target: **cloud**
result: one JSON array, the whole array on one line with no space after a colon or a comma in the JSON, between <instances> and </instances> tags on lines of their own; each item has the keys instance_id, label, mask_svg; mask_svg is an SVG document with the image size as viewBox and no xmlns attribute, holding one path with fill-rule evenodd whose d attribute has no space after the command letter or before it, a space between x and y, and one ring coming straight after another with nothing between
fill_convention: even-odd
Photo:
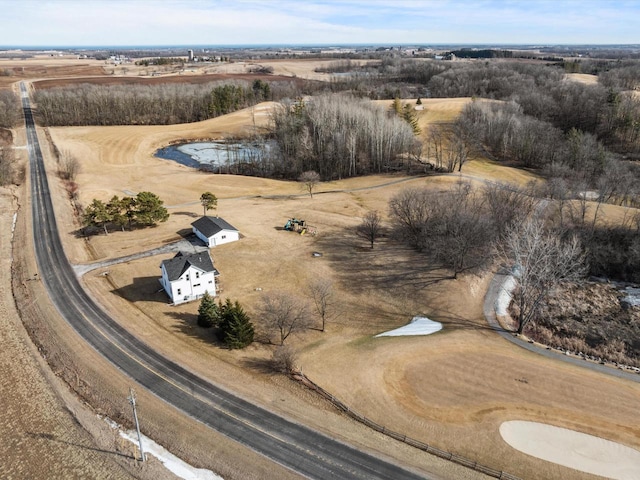
<instances>
[{"instance_id":1,"label":"cloud","mask_svg":"<svg viewBox=\"0 0 640 480\"><path fill-rule=\"evenodd\" d=\"M563 2L544 0L530 2L506 0L400 0L396 1L360 0L335 1L331 0L238 0L234 1L220 0L52 0L45 2L34 0L0 0L3 16L3 27L0 31L0 45L146 45L231 44L430 43L632 43L638 41L640 6L632 1L569 0Z\"/></svg>"}]
</instances>

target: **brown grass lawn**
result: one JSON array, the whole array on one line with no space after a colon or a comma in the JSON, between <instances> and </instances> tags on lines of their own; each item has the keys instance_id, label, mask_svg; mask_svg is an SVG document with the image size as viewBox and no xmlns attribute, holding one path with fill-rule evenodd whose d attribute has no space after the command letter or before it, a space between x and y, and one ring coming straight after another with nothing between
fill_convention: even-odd
<instances>
[{"instance_id":1,"label":"brown grass lawn","mask_svg":"<svg viewBox=\"0 0 640 480\"><path fill-rule=\"evenodd\" d=\"M146 190L158 193L170 210L170 220L152 229L82 238L62 184L54 177L55 163L43 129L40 133L63 241L71 263L85 263L146 250L181 238L202 211L198 198L203 191L213 191L219 198L219 214L241 230L242 240L211 251L222 280L222 296L240 301L252 315L264 295L277 290L304 296L307 282L323 276L334 280L340 316L328 324L326 332L310 331L290 339L304 373L360 413L396 431L525 478L577 479L595 478L521 454L503 442L497 429L503 420L533 420L571 428L640 448L640 385L541 358L505 342L487 328L481 306L491 273L448 279L445 272L432 269L421 256L384 238L371 250L352 233L366 211L376 208L386 216L388 199L406 186L423 186L436 190L447 190L458 176L409 178L398 176L374 176L321 184L313 199L303 195L297 183L202 173L152 156L156 149L182 139L217 139L248 134L268 124L269 103L226 116L190 125L138 127L73 127L48 129L56 148L69 151L81 159L80 203ZM345 418L320 399L289 380L264 371L274 347L258 341L244 351L222 350L209 333L195 326L197 302L172 308L159 288L159 264L167 255L132 262L90 272L83 278L88 289L120 321L154 347L202 375L258 403L322 431L441 478L482 478L478 474L406 447ZM270 466L264 461L171 412L158 401L140 391L142 405L148 406L146 432L195 464L215 469L231 478L265 478ZM128 383L79 342L50 309L36 310L30 295L47 298L34 281L25 286L28 320L50 346L73 352L61 362L49 356L56 369L72 368L67 380L98 408L117 416L124 414L118 402ZM63 59L0 60L0 68L18 66L14 77L0 77L0 87L24 78L51 78L110 74L145 75L143 70ZM532 174L476 158L462 168L465 175L522 184L537 178ZM427 99L418 118L424 134L430 124L452 121L470 99ZM405 324L416 314L424 314L445 324L442 332L426 337L373 338L374 334ZM271 61L275 74L306 78L326 78L314 72L317 62ZM281 230L288 217L302 217L319 230L316 237L302 236ZM245 74L251 65L232 64L192 73ZM622 209L606 207L606 217L623 217ZM22 449L42 446L25 435ZM22 252L27 272L34 268L32 259ZM239 455L253 466L237 470ZM13 424L2 421L0 432L9 432ZM282 479L291 474L277 470L272 473ZM69 458L74 462L82 456L74 450ZM323 252L323 258L311 257L313 250ZM29 231L23 230L21 241L27 242ZM210 455L210 448L219 448L220 455ZM50 319L38 327L40 318Z\"/></svg>"},{"instance_id":2,"label":"brown grass lawn","mask_svg":"<svg viewBox=\"0 0 640 480\"><path fill-rule=\"evenodd\" d=\"M598 83L598 76L590 74L570 73L572 74L566 74L566 78L572 81L589 85L593 85Z\"/></svg>"},{"instance_id":3,"label":"brown grass lawn","mask_svg":"<svg viewBox=\"0 0 640 480\"><path fill-rule=\"evenodd\" d=\"M517 452L501 440L498 430L501 421L518 419L533 420L571 428L640 448L640 385L551 361L517 348L488 331L481 307L491 273L449 280L444 272L431 269L419 255L384 238L371 250L352 233L366 211L374 208L386 214L388 198L406 186L424 186L437 190L447 189L457 177L407 178L403 184L384 185L403 176L374 176L322 184L313 199L302 195L297 183L222 175L205 174L152 156L154 150L172 141L187 138L218 138L250 132L253 124L251 109L197 124L162 127L77 127L49 129L54 143L82 158L82 172L78 178L81 202L144 190L157 192L169 207L171 219L157 228L80 239L70 234L77 229L60 186L56 202L65 244L72 262L83 263L148 249L177 239L202 212L198 199L203 191L213 191L219 198L219 214L242 231L242 241L211 250L222 278L223 296L239 301L253 314L263 296L276 290L304 296L307 283L315 278L328 277L335 281L340 317L329 323L326 332L310 331L292 338L303 372L364 415L395 430L525 478L591 478ZM154 347L201 374L249 398L341 438L372 448L393 450L410 465L425 466L412 456L380 445L378 437L331 413L327 406L282 379L263 372L273 347L259 342L240 352L222 350L209 333L195 326L197 303L171 307L158 284L160 256L123 264L89 273L84 279L88 288L115 316ZM424 314L445 324L443 332L427 337L373 339L376 333L405 324L416 314ZM463 174L519 183L535 178L531 174L477 159L464 167ZM467 100L425 102L425 123L452 119ZM317 237L302 236L281 230L288 217L304 218L318 229ZM258 124L267 121L268 104L255 107ZM450 477L452 472L431 465L427 467ZM322 258L312 258L312 250L324 253ZM263 197L275 194L289 196L276 199Z\"/></svg>"}]
</instances>

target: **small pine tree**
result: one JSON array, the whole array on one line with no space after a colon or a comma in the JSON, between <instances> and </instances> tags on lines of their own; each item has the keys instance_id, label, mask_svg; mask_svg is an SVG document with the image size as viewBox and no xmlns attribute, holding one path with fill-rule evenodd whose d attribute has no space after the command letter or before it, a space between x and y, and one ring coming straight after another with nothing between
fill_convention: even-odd
<instances>
[{"instance_id":1,"label":"small pine tree","mask_svg":"<svg viewBox=\"0 0 640 480\"><path fill-rule=\"evenodd\" d=\"M219 337L228 348L233 349L240 349L245 347L252 343L254 338L254 327L248 316L244 311L238 301L232 304L229 298L224 305L220 304L221 319L220 326Z\"/></svg>"},{"instance_id":2,"label":"small pine tree","mask_svg":"<svg viewBox=\"0 0 640 480\"><path fill-rule=\"evenodd\" d=\"M397 97L395 97L392 103L390 108L392 112L395 112L395 114L400 115L402 114L402 109L403 109L401 100Z\"/></svg>"},{"instance_id":3,"label":"small pine tree","mask_svg":"<svg viewBox=\"0 0 640 480\"><path fill-rule=\"evenodd\" d=\"M415 112L411 105L407 104L403 108L402 115L403 119L410 125L415 135L420 135L421 130L418 124L418 120Z\"/></svg>"},{"instance_id":4,"label":"small pine tree","mask_svg":"<svg viewBox=\"0 0 640 480\"><path fill-rule=\"evenodd\" d=\"M422 105L422 101L420 97L418 97L416 103L416 105Z\"/></svg>"},{"instance_id":5,"label":"small pine tree","mask_svg":"<svg viewBox=\"0 0 640 480\"><path fill-rule=\"evenodd\" d=\"M213 297L208 293L206 291L201 300L198 312L198 319L197 321L198 325L204 328L210 328L218 324L220 320L220 310Z\"/></svg>"}]
</instances>

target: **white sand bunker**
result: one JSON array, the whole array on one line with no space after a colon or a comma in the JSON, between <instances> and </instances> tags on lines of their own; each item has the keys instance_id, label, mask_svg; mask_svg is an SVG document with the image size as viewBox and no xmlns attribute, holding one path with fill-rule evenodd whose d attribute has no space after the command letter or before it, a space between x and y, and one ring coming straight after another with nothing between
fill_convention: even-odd
<instances>
[{"instance_id":1,"label":"white sand bunker","mask_svg":"<svg viewBox=\"0 0 640 480\"><path fill-rule=\"evenodd\" d=\"M442 324L439 322L433 321L425 317L415 316L408 325L386 332L377 335L374 337L389 336L400 336L423 335L428 335L436 332L442 330Z\"/></svg>"},{"instance_id":2,"label":"white sand bunker","mask_svg":"<svg viewBox=\"0 0 640 480\"><path fill-rule=\"evenodd\" d=\"M520 421L509 421L501 424L500 433L505 441L512 447L526 454L580 471L617 480L635 480L640 479L640 451L631 448L602 438L567 429L534 422Z\"/></svg>"}]
</instances>

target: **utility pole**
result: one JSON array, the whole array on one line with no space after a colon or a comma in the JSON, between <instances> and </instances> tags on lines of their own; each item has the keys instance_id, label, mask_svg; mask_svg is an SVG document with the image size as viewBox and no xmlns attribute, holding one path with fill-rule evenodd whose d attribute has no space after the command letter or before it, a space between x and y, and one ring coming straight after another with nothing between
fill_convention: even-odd
<instances>
[{"instance_id":1,"label":"utility pole","mask_svg":"<svg viewBox=\"0 0 640 480\"><path fill-rule=\"evenodd\" d=\"M136 408L136 400L134 392L130 386L130 396L127 398L132 406L133 412L139 444L139 446L141 457L141 461L145 462L145 455L142 442L141 433L140 431Z\"/></svg>"}]
</instances>

